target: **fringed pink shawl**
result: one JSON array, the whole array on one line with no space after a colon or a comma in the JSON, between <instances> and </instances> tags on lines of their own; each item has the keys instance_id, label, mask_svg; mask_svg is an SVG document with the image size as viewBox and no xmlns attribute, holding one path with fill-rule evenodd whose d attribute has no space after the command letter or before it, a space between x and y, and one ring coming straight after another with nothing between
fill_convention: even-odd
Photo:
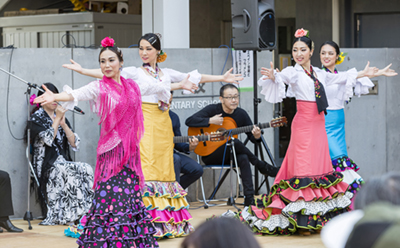
<instances>
[{"instance_id":1,"label":"fringed pink shawl","mask_svg":"<svg viewBox=\"0 0 400 248\"><path fill-rule=\"evenodd\" d=\"M144 119L141 107L141 95L139 87L133 80L120 77L121 84L110 78L104 76L100 83L100 88L99 101L96 102L96 108L100 117L101 132L97 150L97 159L94 178L94 186L100 181L105 181L119 173L124 166L136 172L140 179L140 186L144 187L144 177L142 172L140 154L139 144L144 132L144 127L143 123Z\"/></svg>"}]
</instances>

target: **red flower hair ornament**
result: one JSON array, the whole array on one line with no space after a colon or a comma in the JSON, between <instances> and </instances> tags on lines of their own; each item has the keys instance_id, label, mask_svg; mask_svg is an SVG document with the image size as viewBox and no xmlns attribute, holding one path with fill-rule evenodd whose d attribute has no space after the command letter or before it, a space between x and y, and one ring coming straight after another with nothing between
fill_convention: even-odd
<instances>
[{"instance_id":1,"label":"red flower hair ornament","mask_svg":"<svg viewBox=\"0 0 400 248\"><path fill-rule=\"evenodd\" d=\"M115 44L114 38L113 40L111 37L106 37L101 41L101 45L104 49L104 47L113 47Z\"/></svg>"},{"instance_id":2,"label":"red flower hair ornament","mask_svg":"<svg viewBox=\"0 0 400 248\"><path fill-rule=\"evenodd\" d=\"M294 35L296 38L304 37L308 37L309 39L309 31L307 30L305 30L303 28L296 30L296 31Z\"/></svg>"}]
</instances>

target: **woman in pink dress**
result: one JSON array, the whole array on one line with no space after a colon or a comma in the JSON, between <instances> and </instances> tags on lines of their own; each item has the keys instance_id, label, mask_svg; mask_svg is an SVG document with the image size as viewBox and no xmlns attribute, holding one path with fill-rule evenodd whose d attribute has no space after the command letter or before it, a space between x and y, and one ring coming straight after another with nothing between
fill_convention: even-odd
<instances>
[{"instance_id":1,"label":"woman in pink dress","mask_svg":"<svg viewBox=\"0 0 400 248\"><path fill-rule=\"evenodd\" d=\"M357 77L361 77L375 72L367 65L364 71L357 72L354 68L340 74L332 74L314 67L309 63L314 49L313 41L308 37L308 31L301 29L296 31L294 43L292 49L292 56L297 65L285 68L282 72L274 71L272 61L270 69L262 68L261 74L264 76L258 81L266 100L272 103L280 102L285 96L285 85L289 85L289 90L296 99L297 103L297 112L292 122L290 143L280 170L276 177L269 195L264 195L258 205L247 208L242 212L241 216L252 228L254 232L270 234L291 234L298 231L304 235L309 235L311 230L319 231L329 219L348 210L353 194L346 191L349 184L342 182L342 173L333 171L325 128L325 112L328 105L324 88L328 85L335 84L342 85L342 92L346 92L347 88L352 86ZM346 94L341 95L345 98Z\"/></svg>"}]
</instances>

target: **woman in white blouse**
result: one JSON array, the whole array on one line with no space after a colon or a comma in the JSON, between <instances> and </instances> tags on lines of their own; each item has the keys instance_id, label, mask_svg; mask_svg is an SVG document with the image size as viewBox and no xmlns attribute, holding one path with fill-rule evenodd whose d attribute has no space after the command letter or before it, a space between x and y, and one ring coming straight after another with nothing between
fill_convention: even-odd
<instances>
[{"instance_id":1,"label":"woman in white blouse","mask_svg":"<svg viewBox=\"0 0 400 248\"><path fill-rule=\"evenodd\" d=\"M222 75L217 76L201 74L196 70L189 73L184 73L171 69L158 67L158 63L162 62L166 59L166 55L161 49L160 37L152 32L139 38L139 54L143 63L142 67L123 67L121 74L124 78L133 79L139 86L142 93L142 107L144 118L145 132L140 144L140 153L143 172L146 182L143 192L143 201L148 209L157 230L154 236L158 238L186 236L194 229L188 221L192 218L188 211L189 205L185 198L186 192L175 180L175 175L173 161L173 130L168 111L168 104L171 90L183 89L193 91L199 83L214 82L222 81L228 83L235 83L243 79L240 75L231 73L232 69ZM78 64L71 60L72 64L62 65L65 67L86 75L99 78L103 76L99 69L84 69ZM150 93L153 84L163 85L163 90Z\"/></svg>"},{"instance_id":2,"label":"woman in white blouse","mask_svg":"<svg viewBox=\"0 0 400 248\"><path fill-rule=\"evenodd\" d=\"M328 138L330 156L332 160L332 164L335 171L341 172L343 175L343 181L349 184L349 188L348 190L354 194L358 191L363 180L357 172L359 168L350 157L349 159L347 152L347 146L345 138L345 127L344 100L337 97L340 92L340 84L333 84L326 87L328 103L327 114L325 117L325 126ZM345 54L341 53L338 45L332 41L326 41L321 45L320 52L320 61L323 66L322 69L328 72L336 74L341 73L336 70L336 66L344 61ZM368 89L374 86L374 85L368 77L357 78L354 88L350 88L349 96L352 96L353 94L358 96L370 93ZM377 72L374 76L394 76L398 74L391 70L390 65L385 68Z\"/></svg>"},{"instance_id":3,"label":"woman in white blouse","mask_svg":"<svg viewBox=\"0 0 400 248\"><path fill-rule=\"evenodd\" d=\"M297 99L297 112L292 122L290 143L281 167L272 187L270 194L263 196L262 212L253 207L243 211L242 216L248 222L255 232L271 234L291 234L297 231L304 235L309 235L311 230L319 231L328 220L336 215L346 211L351 202L352 194L346 191L348 184L342 182L342 174L333 171L329 153L327 137L325 130L325 114L327 104L325 87L332 84L341 84L342 97L346 97L346 88L352 86L357 77L361 77L374 72L368 65L362 73L352 69L340 74L332 74L311 66L310 59L314 50L313 42L308 37L308 31L301 29L296 31L294 43L292 49L292 56L297 65L285 68L282 72L274 71L272 61L270 69L262 68L260 73L264 76L257 82L263 87L261 93L265 95L265 99L272 103L280 102L285 96L285 84L289 86L288 93Z\"/></svg>"}]
</instances>

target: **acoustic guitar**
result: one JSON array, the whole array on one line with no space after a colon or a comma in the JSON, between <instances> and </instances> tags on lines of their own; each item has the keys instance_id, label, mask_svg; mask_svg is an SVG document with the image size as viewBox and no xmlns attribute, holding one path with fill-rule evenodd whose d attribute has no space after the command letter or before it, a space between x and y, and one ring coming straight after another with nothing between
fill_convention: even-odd
<instances>
[{"instance_id":1,"label":"acoustic guitar","mask_svg":"<svg viewBox=\"0 0 400 248\"><path fill-rule=\"evenodd\" d=\"M198 142L213 141L219 141L224 138L221 133L207 133L203 135L184 136L174 136L173 139L173 143L188 143L189 141L190 138L191 140L194 136L195 137L200 141Z\"/></svg>"},{"instance_id":2,"label":"acoustic guitar","mask_svg":"<svg viewBox=\"0 0 400 248\"><path fill-rule=\"evenodd\" d=\"M201 136L205 136L209 135L211 138L208 140L198 140L204 142L199 142L198 146L194 150L195 153L201 156L205 156L209 155L215 151L219 147L225 144L225 140L231 136L237 139L238 134L242 133L251 132L253 128L253 125L246 126L237 128L237 124L232 118L228 117L224 117L222 126L220 125L210 124L210 127L189 127L188 132L189 137L200 135ZM287 117L279 117L274 119L269 122L256 125L261 129L272 127L278 127L282 126L287 123Z\"/></svg>"}]
</instances>

